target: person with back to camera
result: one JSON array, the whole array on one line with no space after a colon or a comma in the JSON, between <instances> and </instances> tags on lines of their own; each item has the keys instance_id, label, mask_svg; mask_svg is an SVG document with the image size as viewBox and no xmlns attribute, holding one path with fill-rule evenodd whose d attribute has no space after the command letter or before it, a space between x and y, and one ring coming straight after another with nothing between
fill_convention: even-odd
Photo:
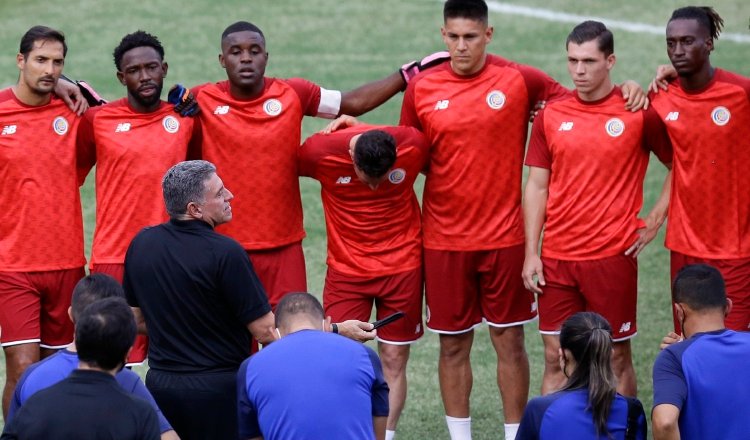
<instances>
[{"instance_id":1,"label":"person with back to camera","mask_svg":"<svg viewBox=\"0 0 750 440\"><path fill-rule=\"evenodd\" d=\"M526 407L517 436L517 440L570 439L645 439L647 430L645 415L641 404L637 399L623 396L616 392L616 380L611 364L613 349L610 324L600 315L593 312L578 312L563 322L560 334L559 362L568 380L560 391L532 399Z\"/></svg>"}]
</instances>

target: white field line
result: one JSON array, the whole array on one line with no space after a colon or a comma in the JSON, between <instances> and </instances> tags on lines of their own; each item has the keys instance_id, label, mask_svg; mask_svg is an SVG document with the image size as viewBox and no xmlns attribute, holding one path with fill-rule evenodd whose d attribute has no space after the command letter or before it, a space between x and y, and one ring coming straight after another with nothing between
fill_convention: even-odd
<instances>
[{"instance_id":1,"label":"white field line","mask_svg":"<svg viewBox=\"0 0 750 440\"><path fill-rule=\"evenodd\" d=\"M611 29L625 30L629 32L651 34L665 36L666 21L663 26L657 26L644 23L631 22L611 19L602 17L595 17L565 13L546 9L530 7L494 1L487 1L488 7L491 11L507 14L517 15L545 20L555 22L577 24L586 20L594 20L603 22ZM719 38L719 42L727 40L739 43L750 43L750 35L731 33L722 33Z\"/></svg>"}]
</instances>

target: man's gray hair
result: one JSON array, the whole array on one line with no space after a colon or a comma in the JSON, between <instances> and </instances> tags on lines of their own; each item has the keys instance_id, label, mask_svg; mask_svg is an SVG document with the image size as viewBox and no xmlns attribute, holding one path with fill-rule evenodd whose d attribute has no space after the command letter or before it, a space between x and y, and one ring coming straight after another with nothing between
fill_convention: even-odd
<instances>
[{"instance_id":1,"label":"man's gray hair","mask_svg":"<svg viewBox=\"0 0 750 440\"><path fill-rule=\"evenodd\" d=\"M216 173L216 168L211 162L200 160L180 162L169 169L164 176L162 182L163 197L165 202L167 212L171 218L175 218L187 212L187 205L191 202L204 203L205 182L210 179L212 174Z\"/></svg>"}]
</instances>

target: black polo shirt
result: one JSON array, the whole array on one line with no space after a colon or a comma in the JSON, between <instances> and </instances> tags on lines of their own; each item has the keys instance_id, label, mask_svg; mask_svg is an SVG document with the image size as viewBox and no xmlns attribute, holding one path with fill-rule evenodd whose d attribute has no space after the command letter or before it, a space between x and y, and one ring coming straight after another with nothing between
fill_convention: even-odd
<instances>
[{"instance_id":1,"label":"black polo shirt","mask_svg":"<svg viewBox=\"0 0 750 440\"><path fill-rule=\"evenodd\" d=\"M140 440L158 440L160 436L159 423L154 409L144 400L126 393L118 384L113 376L104 372L92 370L74 370L66 379L31 396L20 409L3 431L2 439L46 440L57 439L97 440L102 439Z\"/></svg>"},{"instance_id":2,"label":"black polo shirt","mask_svg":"<svg viewBox=\"0 0 750 440\"><path fill-rule=\"evenodd\" d=\"M140 308L145 318L149 339L149 367L158 370L189 373L236 370L249 353L251 337L246 325L271 311L266 294L254 270L246 252L235 240L215 232L209 224L199 220L181 221L171 219L168 223L143 229L132 241L126 255L124 280L123 284L129 305Z\"/></svg>"}]
</instances>

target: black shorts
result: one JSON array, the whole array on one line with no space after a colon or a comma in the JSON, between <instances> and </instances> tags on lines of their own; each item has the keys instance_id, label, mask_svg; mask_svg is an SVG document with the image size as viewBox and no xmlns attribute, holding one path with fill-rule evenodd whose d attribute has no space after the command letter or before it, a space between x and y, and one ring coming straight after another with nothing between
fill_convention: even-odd
<instances>
[{"instance_id":1,"label":"black shorts","mask_svg":"<svg viewBox=\"0 0 750 440\"><path fill-rule=\"evenodd\" d=\"M185 373L175 373L149 369L146 378L146 385L161 410L182 440L238 439L236 384L236 372Z\"/></svg>"}]
</instances>

